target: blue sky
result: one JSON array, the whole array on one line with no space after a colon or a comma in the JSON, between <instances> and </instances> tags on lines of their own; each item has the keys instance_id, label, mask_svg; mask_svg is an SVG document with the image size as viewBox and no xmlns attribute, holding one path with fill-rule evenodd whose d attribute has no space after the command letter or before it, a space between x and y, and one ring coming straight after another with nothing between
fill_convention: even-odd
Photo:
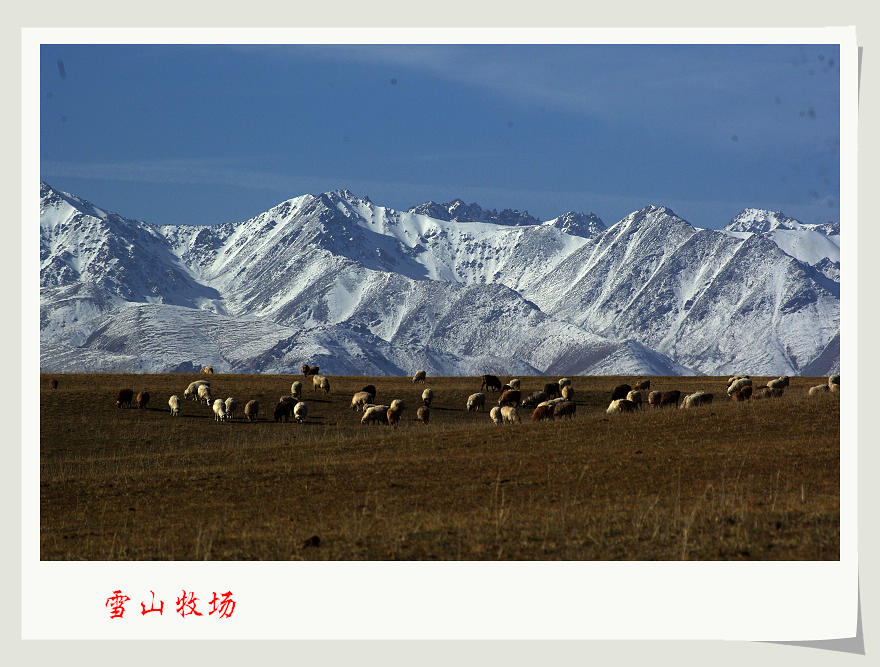
<instances>
[{"instance_id":1,"label":"blue sky","mask_svg":"<svg viewBox=\"0 0 880 667\"><path fill-rule=\"evenodd\" d=\"M665 204L696 226L721 227L745 206L778 209L807 223L839 219L839 48L835 45L540 45L336 46L44 45L41 50L41 178L60 190L72 192L123 215L159 224L209 224L246 219L287 198L345 187L382 205L403 209L427 200L448 201L457 197L490 208L518 208L546 220L568 210L595 212L608 224L647 204Z\"/></svg>"}]
</instances>

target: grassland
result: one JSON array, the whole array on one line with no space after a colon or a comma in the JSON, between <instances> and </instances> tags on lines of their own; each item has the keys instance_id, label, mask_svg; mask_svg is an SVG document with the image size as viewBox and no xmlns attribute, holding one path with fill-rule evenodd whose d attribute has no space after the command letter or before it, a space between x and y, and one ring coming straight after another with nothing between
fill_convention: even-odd
<instances>
[{"instance_id":1,"label":"grassland","mask_svg":"<svg viewBox=\"0 0 880 667\"><path fill-rule=\"evenodd\" d=\"M56 390L49 389L49 376L40 376L40 486L41 558L45 560L149 560L426 559L835 560L839 558L839 394L807 397L807 389L825 378L795 378L783 397L737 404L726 397L726 378L652 378L652 388L713 391L715 403L691 410L646 410L633 414L605 415L612 387L633 377L573 377L578 412L574 419L553 422L523 423L495 427L486 413L466 413L466 396L479 390L479 378L428 378L435 395L428 426L415 421L422 388L405 378L330 377L333 392L324 397L304 382L310 413L305 423L273 423L271 409L297 375L210 375L214 396L260 400L260 421L216 423L209 407L182 400L181 417L171 418L166 401L197 377L181 375L63 375ZM351 395L368 382L378 387L377 403L401 397L407 405L400 427L362 426L350 406ZM153 399L146 410L116 408L116 391L122 387L149 391ZM546 378L522 378L523 394L542 387Z\"/></svg>"}]
</instances>

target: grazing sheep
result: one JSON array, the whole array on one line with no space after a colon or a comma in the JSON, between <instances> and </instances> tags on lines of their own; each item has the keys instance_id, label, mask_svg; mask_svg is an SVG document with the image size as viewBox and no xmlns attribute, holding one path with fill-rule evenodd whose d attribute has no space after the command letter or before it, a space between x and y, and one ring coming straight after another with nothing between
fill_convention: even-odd
<instances>
[{"instance_id":1,"label":"grazing sheep","mask_svg":"<svg viewBox=\"0 0 880 667\"><path fill-rule=\"evenodd\" d=\"M514 389L520 389L520 380L518 379L512 379L507 383Z\"/></svg>"},{"instance_id":2,"label":"grazing sheep","mask_svg":"<svg viewBox=\"0 0 880 667\"><path fill-rule=\"evenodd\" d=\"M619 399L625 399L629 392L632 391L632 387L628 384L622 384L615 387L612 392L611 397L611 402Z\"/></svg>"},{"instance_id":3,"label":"grazing sheep","mask_svg":"<svg viewBox=\"0 0 880 667\"><path fill-rule=\"evenodd\" d=\"M180 408L180 398L176 395L172 395L169 399L168 403L170 411L171 416L179 416Z\"/></svg>"},{"instance_id":4,"label":"grazing sheep","mask_svg":"<svg viewBox=\"0 0 880 667\"><path fill-rule=\"evenodd\" d=\"M433 392L431 388L426 388L422 393L422 399L425 406L430 407L431 403L433 399Z\"/></svg>"},{"instance_id":5,"label":"grazing sheep","mask_svg":"<svg viewBox=\"0 0 880 667\"><path fill-rule=\"evenodd\" d=\"M313 366L311 367L306 364L302 364L301 371L304 376L317 375L319 371L319 366Z\"/></svg>"},{"instance_id":6,"label":"grazing sheep","mask_svg":"<svg viewBox=\"0 0 880 667\"><path fill-rule=\"evenodd\" d=\"M140 409L146 409L150 399L150 392L142 391L137 394L136 400L137 408Z\"/></svg>"},{"instance_id":7,"label":"grazing sheep","mask_svg":"<svg viewBox=\"0 0 880 667\"><path fill-rule=\"evenodd\" d=\"M197 389L198 399L200 400L204 400L207 406L211 406L213 401L210 389L210 385L199 385Z\"/></svg>"},{"instance_id":8,"label":"grazing sheep","mask_svg":"<svg viewBox=\"0 0 880 667\"><path fill-rule=\"evenodd\" d=\"M199 400L199 398L197 394L198 388L201 384L210 387L210 383L205 380L198 380L190 383L184 392L184 399Z\"/></svg>"},{"instance_id":9,"label":"grazing sheep","mask_svg":"<svg viewBox=\"0 0 880 667\"><path fill-rule=\"evenodd\" d=\"M647 391L650 387L650 380L641 380L635 384L634 389L640 391Z\"/></svg>"},{"instance_id":10,"label":"grazing sheep","mask_svg":"<svg viewBox=\"0 0 880 667\"><path fill-rule=\"evenodd\" d=\"M738 402L746 401L751 399L753 391L752 385L745 385L734 391L731 395L732 399ZM765 396L775 395L771 392L777 391L781 392L781 389L775 390L768 387Z\"/></svg>"},{"instance_id":11,"label":"grazing sheep","mask_svg":"<svg viewBox=\"0 0 880 667\"><path fill-rule=\"evenodd\" d=\"M316 375L313 378L313 391L322 390L326 394L330 393L330 385L329 380L326 376Z\"/></svg>"},{"instance_id":12,"label":"grazing sheep","mask_svg":"<svg viewBox=\"0 0 880 667\"><path fill-rule=\"evenodd\" d=\"M405 408L403 401L399 399L393 399L387 411L387 420L389 425L393 427L396 426L400 419L401 414Z\"/></svg>"},{"instance_id":13,"label":"grazing sheep","mask_svg":"<svg viewBox=\"0 0 880 667\"><path fill-rule=\"evenodd\" d=\"M376 388L373 384L369 384L362 388L361 391L369 393L371 396L371 400L375 400L376 394Z\"/></svg>"},{"instance_id":14,"label":"grazing sheep","mask_svg":"<svg viewBox=\"0 0 880 667\"><path fill-rule=\"evenodd\" d=\"M505 391L513 390L513 387L509 384L505 384L501 387L501 391L502 395Z\"/></svg>"},{"instance_id":15,"label":"grazing sheep","mask_svg":"<svg viewBox=\"0 0 880 667\"><path fill-rule=\"evenodd\" d=\"M515 406L505 406L500 408L502 421L505 423L520 423L520 419L519 415Z\"/></svg>"},{"instance_id":16,"label":"grazing sheep","mask_svg":"<svg viewBox=\"0 0 880 667\"><path fill-rule=\"evenodd\" d=\"M361 424L372 422L387 424L388 420L387 413L391 406L383 405L375 405L366 409L361 419Z\"/></svg>"},{"instance_id":17,"label":"grazing sheep","mask_svg":"<svg viewBox=\"0 0 880 667\"><path fill-rule=\"evenodd\" d=\"M49 380L49 388L52 390L56 390L58 386L58 380L53 378Z\"/></svg>"},{"instance_id":18,"label":"grazing sheep","mask_svg":"<svg viewBox=\"0 0 880 667\"><path fill-rule=\"evenodd\" d=\"M420 406L417 411L417 416L418 420L427 425L429 420L429 408L426 406Z\"/></svg>"},{"instance_id":19,"label":"grazing sheep","mask_svg":"<svg viewBox=\"0 0 880 667\"><path fill-rule=\"evenodd\" d=\"M549 382L544 385L543 393L546 393L548 397L559 397L561 394L561 390L557 382Z\"/></svg>"},{"instance_id":20,"label":"grazing sheep","mask_svg":"<svg viewBox=\"0 0 880 667\"><path fill-rule=\"evenodd\" d=\"M620 398L612 401L606 411L607 414L621 413L626 412L633 412L636 408L636 404L625 398Z\"/></svg>"},{"instance_id":21,"label":"grazing sheep","mask_svg":"<svg viewBox=\"0 0 880 667\"><path fill-rule=\"evenodd\" d=\"M119 409L124 406L131 407L132 401L134 397L134 392L130 389L120 389L117 394L116 405Z\"/></svg>"},{"instance_id":22,"label":"grazing sheep","mask_svg":"<svg viewBox=\"0 0 880 667\"><path fill-rule=\"evenodd\" d=\"M561 391L563 389L567 386L571 386L571 380L568 378L562 378L558 380L558 384Z\"/></svg>"},{"instance_id":23,"label":"grazing sheep","mask_svg":"<svg viewBox=\"0 0 880 667\"><path fill-rule=\"evenodd\" d=\"M573 401L574 397L574 391L573 386L567 385L562 387L562 398L569 401Z\"/></svg>"},{"instance_id":24,"label":"grazing sheep","mask_svg":"<svg viewBox=\"0 0 880 667\"><path fill-rule=\"evenodd\" d=\"M306 403L300 401L296 403L293 409L293 416L295 420L299 423L303 422L308 413L308 409Z\"/></svg>"},{"instance_id":25,"label":"grazing sheep","mask_svg":"<svg viewBox=\"0 0 880 667\"><path fill-rule=\"evenodd\" d=\"M554 411L555 405L540 405L534 409L531 415L532 421L541 421L547 419L554 419Z\"/></svg>"},{"instance_id":26,"label":"grazing sheep","mask_svg":"<svg viewBox=\"0 0 880 667\"><path fill-rule=\"evenodd\" d=\"M643 398L641 390L635 389L627 393L626 399L631 401L636 404L637 408L641 408L643 402Z\"/></svg>"},{"instance_id":27,"label":"grazing sheep","mask_svg":"<svg viewBox=\"0 0 880 667\"><path fill-rule=\"evenodd\" d=\"M749 378L740 378L734 380L728 387L727 392L728 396L733 396L734 392L736 392L746 386L751 386L753 381Z\"/></svg>"},{"instance_id":28,"label":"grazing sheep","mask_svg":"<svg viewBox=\"0 0 880 667\"><path fill-rule=\"evenodd\" d=\"M735 382L741 379L750 379L750 376L746 375L737 374L729 378L727 382L728 386L728 387Z\"/></svg>"},{"instance_id":29,"label":"grazing sheep","mask_svg":"<svg viewBox=\"0 0 880 667\"><path fill-rule=\"evenodd\" d=\"M566 417L572 419L576 411L576 404L571 401L564 401L553 406L553 410L554 418L559 418Z\"/></svg>"},{"instance_id":30,"label":"grazing sheep","mask_svg":"<svg viewBox=\"0 0 880 667\"><path fill-rule=\"evenodd\" d=\"M217 398L213 403L213 409L215 421L224 421L228 418L225 407L225 403L223 399Z\"/></svg>"},{"instance_id":31,"label":"grazing sheep","mask_svg":"<svg viewBox=\"0 0 880 667\"><path fill-rule=\"evenodd\" d=\"M468 397L467 402L467 412L480 411L485 407L485 403L486 397L484 393L474 393Z\"/></svg>"},{"instance_id":32,"label":"grazing sheep","mask_svg":"<svg viewBox=\"0 0 880 667\"><path fill-rule=\"evenodd\" d=\"M498 401L499 406L509 405L516 406L521 399L521 391L511 389L502 393Z\"/></svg>"},{"instance_id":33,"label":"grazing sheep","mask_svg":"<svg viewBox=\"0 0 880 667\"><path fill-rule=\"evenodd\" d=\"M810 388L808 394L809 396L813 396L821 393L830 391L829 384L824 384L822 385L817 385Z\"/></svg>"},{"instance_id":34,"label":"grazing sheep","mask_svg":"<svg viewBox=\"0 0 880 667\"><path fill-rule=\"evenodd\" d=\"M758 400L770 397L770 388L766 386L762 386L764 387L759 387L753 390L751 397L752 400Z\"/></svg>"},{"instance_id":35,"label":"grazing sheep","mask_svg":"<svg viewBox=\"0 0 880 667\"><path fill-rule=\"evenodd\" d=\"M361 391L354 394L352 398L351 405L352 410L357 410L361 408L372 400L372 396L368 392L364 391Z\"/></svg>"},{"instance_id":36,"label":"grazing sheep","mask_svg":"<svg viewBox=\"0 0 880 667\"><path fill-rule=\"evenodd\" d=\"M784 391L781 387L772 388L768 388L768 396L771 397L777 398L782 396Z\"/></svg>"},{"instance_id":37,"label":"grazing sheep","mask_svg":"<svg viewBox=\"0 0 880 667\"><path fill-rule=\"evenodd\" d=\"M833 383L829 385L829 390L833 393L839 393L840 389L840 384L838 383Z\"/></svg>"},{"instance_id":38,"label":"grazing sheep","mask_svg":"<svg viewBox=\"0 0 880 667\"><path fill-rule=\"evenodd\" d=\"M244 408L244 414L248 421L251 422L256 421L259 413L259 404L257 400L251 398L246 404Z\"/></svg>"},{"instance_id":39,"label":"grazing sheep","mask_svg":"<svg viewBox=\"0 0 880 667\"><path fill-rule=\"evenodd\" d=\"M301 398L302 392L302 381L294 381L291 386L291 397L297 400Z\"/></svg>"},{"instance_id":40,"label":"grazing sheep","mask_svg":"<svg viewBox=\"0 0 880 667\"><path fill-rule=\"evenodd\" d=\"M838 385L839 387L840 381L840 376L839 374L835 374L828 377L828 385L830 389L832 385Z\"/></svg>"},{"instance_id":41,"label":"grazing sheep","mask_svg":"<svg viewBox=\"0 0 880 667\"><path fill-rule=\"evenodd\" d=\"M489 415L493 422L493 423L497 425L501 423L502 419L501 412L501 407L495 406L490 410Z\"/></svg>"},{"instance_id":42,"label":"grazing sheep","mask_svg":"<svg viewBox=\"0 0 880 667\"><path fill-rule=\"evenodd\" d=\"M273 412L273 417L275 422L279 422L283 420L285 422L289 421L291 415L295 404L293 401L282 401L277 402Z\"/></svg>"},{"instance_id":43,"label":"grazing sheep","mask_svg":"<svg viewBox=\"0 0 880 667\"><path fill-rule=\"evenodd\" d=\"M487 374L482 376L481 391L500 391L502 386L500 379L496 376Z\"/></svg>"},{"instance_id":44,"label":"grazing sheep","mask_svg":"<svg viewBox=\"0 0 880 667\"><path fill-rule=\"evenodd\" d=\"M690 408L711 403L713 399L713 394L701 391L696 392L686 396L680 407L683 408Z\"/></svg>"},{"instance_id":45,"label":"grazing sheep","mask_svg":"<svg viewBox=\"0 0 880 667\"><path fill-rule=\"evenodd\" d=\"M204 366L200 371L200 373L205 374L213 374L214 372L213 368L210 366Z\"/></svg>"},{"instance_id":46,"label":"grazing sheep","mask_svg":"<svg viewBox=\"0 0 880 667\"><path fill-rule=\"evenodd\" d=\"M566 398L558 397L557 398L546 400L538 403L537 407L548 405L553 406L560 403L565 402Z\"/></svg>"},{"instance_id":47,"label":"grazing sheep","mask_svg":"<svg viewBox=\"0 0 880 667\"><path fill-rule=\"evenodd\" d=\"M789 386L789 376L782 376L774 380L768 382L767 385L770 389L783 388Z\"/></svg>"},{"instance_id":48,"label":"grazing sheep","mask_svg":"<svg viewBox=\"0 0 880 667\"><path fill-rule=\"evenodd\" d=\"M536 391L529 395L526 399L521 402L521 407L535 407L540 403L548 399L548 395L543 391Z\"/></svg>"},{"instance_id":49,"label":"grazing sheep","mask_svg":"<svg viewBox=\"0 0 880 667\"><path fill-rule=\"evenodd\" d=\"M414 384L418 382L424 383L426 379L426 371L422 370L418 370L414 375L412 379L412 383Z\"/></svg>"},{"instance_id":50,"label":"grazing sheep","mask_svg":"<svg viewBox=\"0 0 880 667\"><path fill-rule=\"evenodd\" d=\"M679 390L671 390L662 393L660 400L659 407L664 407L670 405L677 406L681 393Z\"/></svg>"},{"instance_id":51,"label":"grazing sheep","mask_svg":"<svg viewBox=\"0 0 880 667\"><path fill-rule=\"evenodd\" d=\"M648 393L648 404L653 407L659 407L662 395L662 392L655 390Z\"/></svg>"},{"instance_id":52,"label":"grazing sheep","mask_svg":"<svg viewBox=\"0 0 880 667\"><path fill-rule=\"evenodd\" d=\"M228 419L234 419L235 412L238 406L238 403L234 397L228 397L225 402L225 407Z\"/></svg>"}]
</instances>

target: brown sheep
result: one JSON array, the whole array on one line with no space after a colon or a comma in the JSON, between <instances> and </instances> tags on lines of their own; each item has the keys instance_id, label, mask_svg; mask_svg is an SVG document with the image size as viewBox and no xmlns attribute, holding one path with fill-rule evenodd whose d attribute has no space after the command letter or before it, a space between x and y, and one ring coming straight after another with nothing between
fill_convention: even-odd
<instances>
[{"instance_id":1,"label":"brown sheep","mask_svg":"<svg viewBox=\"0 0 880 667\"><path fill-rule=\"evenodd\" d=\"M738 402L746 401L751 399L753 391L752 385L745 385L733 391L731 395L732 399ZM773 391L772 389L768 388L769 393ZM768 395L773 395L772 393Z\"/></svg>"},{"instance_id":2,"label":"brown sheep","mask_svg":"<svg viewBox=\"0 0 880 667\"><path fill-rule=\"evenodd\" d=\"M49 380L49 388L52 390L56 390L58 386L58 380L53 378Z\"/></svg>"},{"instance_id":3,"label":"brown sheep","mask_svg":"<svg viewBox=\"0 0 880 667\"><path fill-rule=\"evenodd\" d=\"M562 397L568 401L574 401L574 391L573 386L567 385L562 388L561 393L562 393Z\"/></svg>"},{"instance_id":4,"label":"brown sheep","mask_svg":"<svg viewBox=\"0 0 880 667\"><path fill-rule=\"evenodd\" d=\"M678 390L671 390L662 393L659 405L661 408L669 405L676 406L678 405L678 402L681 396L681 392Z\"/></svg>"},{"instance_id":5,"label":"brown sheep","mask_svg":"<svg viewBox=\"0 0 880 667\"><path fill-rule=\"evenodd\" d=\"M317 375L319 371L319 366L313 366L311 367L304 363L301 367L301 371L304 376Z\"/></svg>"},{"instance_id":6,"label":"brown sheep","mask_svg":"<svg viewBox=\"0 0 880 667\"><path fill-rule=\"evenodd\" d=\"M821 393L830 391L828 383L823 385L817 385L810 388L807 394L811 396Z\"/></svg>"},{"instance_id":7,"label":"brown sheep","mask_svg":"<svg viewBox=\"0 0 880 667\"><path fill-rule=\"evenodd\" d=\"M636 383L633 390L644 391L649 390L650 384L650 380L643 380Z\"/></svg>"},{"instance_id":8,"label":"brown sheep","mask_svg":"<svg viewBox=\"0 0 880 667\"><path fill-rule=\"evenodd\" d=\"M134 393L133 390L125 388L127 389L120 389L118 392L116 401L116 405L119 409L124 406L131 407L132 401L134 397Z\"/></svg>"},{"instance_id":9,"label":"brown sheep","mask_svg":"<svg viewBox=\"0 0 880 667\"><path fill-rule=\"evenodd\" d=\"M649 393L648 398L648 404L653 407L659 407L662 395L662 392L655 390Z\"/></svg>"},{"instance_id":10,"label":"brown sheep","mask_svg":"<svg viewBox=\"0 0 880 667\"><path fill-rule=\"evenodd\" d=\"M213 368L210 366L204 366L200 371L200 373L205 374L213 374L214 372Z\"/></svg>"},{"instance_id":11,"label":"brown sheep","mask_svg":"<svg viewBox=\"0 0 880 667\"><path fill-rule=\"evenodd\" d=\"M564 401L566 402L559 403L554 406L554 418L559 418L566 417L570 419L574 416L576 409L576 403L569 401Z\"/></svg>"},{"instance_id":12,"label":"brown sheep","mask_svg":"<svg viewBox=\"0 0 880 667\"><path fill-rule=\"evenodd\" d=\"M530 418L534 421L541 421L547 419L554 419L554 405L543 405L535 408Z\"/></svg>"},{"instance_id":13,"label":"brown sheep","mask_svg":"<svg viewBox=\"0 0 880 667\"><path fill-rule=\"evenodd\" d=\"M147 391L143 391L138 393L136 399L137 407L140 409L146 409L150 399L150 395Z\"/></svg>"},{"instance_id":14,"label":"brown sheep","mask_svg":"<svg viewBox=\"0 0 880 667\"><path fill-rule=\"evenodd\" d=\"M630 412L636 410L636 404L629 400L624 398L616 399L612 401L606 411L607 414Z\"/></svg>"},{"instance_id":15,"label":"brown sheep","mask_svg":"<svg viewBox=\"0 0 880 667\"><path fill-rule=\"evenodd\" d=\"M417 417L423 424L427 425L429 420L429 416L430 412L428 406L420 406L417 411Z\"/></svg>"},{"instance_id":16,"label":"brown sheep","mask_svg":"<svg viewBox=\"0 0 880 667\"><path fill-rule=\"evenodd\" d=\"M521 391L511 389L502 393L498 401L498 405L501 406L508 405L515 406L521 401Z\"/></svg>"},{"instance_id":17,"label":"brown sheep","mask_svg":"<svg viewBox=\"0 0 880 667\"><path fill-rule=\"evenodd\" d=\"M482 376L482 381L480 389L482 391L487 391L491 390L494 391L500 391L502 386L500 379L496 376L487 374Z\"/></svg>"},{"instance_id":18,"label":"brown sheep","mask_svg":"<svg viewBox=\"0 0 880 667\"><path fill-rule=\"evenodd\" d=\"M400 417L405 407L403 401L399 399L393 399L387 411L387 421L390 426L395 427L400 420Z\"/></svg>"},{"instance_id":19,"label":"brown sheep","mask_svg":"<svg viewBox=\"0 0 880 667\"><path fill-rule=\"evenodd\" d=\"M611 402L619 399L625 399L630 391L632 391L632 387L628 384L622 384L615 387L612 392L611 397Z\"/></svg>"},{"instance_id":20,"label":"brown sheep","mask_svg":"<svg viewBox=\"0 0 880 667\"><path fill-rule=\"evenodd\" d=\"M252 399L247 402L245 406L244 411L245 416L249 422L253 422L258 418L259 410L259 404L257 400Z\"/></svg>"}]
</instances>

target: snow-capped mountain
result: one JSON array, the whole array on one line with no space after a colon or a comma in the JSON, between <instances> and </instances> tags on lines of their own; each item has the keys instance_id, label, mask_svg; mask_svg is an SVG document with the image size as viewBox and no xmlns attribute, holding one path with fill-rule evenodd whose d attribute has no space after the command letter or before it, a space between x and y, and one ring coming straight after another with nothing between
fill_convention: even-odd
<instances>
[{"instance_id":1,"label":"snow-capped mountain","mask_svg":"<svg viewBox=\"0 0 880 667\"><path fill-rule=\"evenodd\" d=\"M420 367L432 374L601 374L605 373L672 374L743 372L793 374L814 362L834 368L833 340L839 329L839 291L831 259L820 270L790 256L763 232L697 230L664 207L646 207L607 229L595 215L567 214L545 222L456 202L439 206L429 202L402 213L344 190L292 198L247 221L211 226L155 226L127 219L41 183L41 367L45 370L188 371L208 363L220 372L295 372L305 360L333 374L409 374ZM505 221L464 220L471 216Z\"/></svg>"}]
</instances>

